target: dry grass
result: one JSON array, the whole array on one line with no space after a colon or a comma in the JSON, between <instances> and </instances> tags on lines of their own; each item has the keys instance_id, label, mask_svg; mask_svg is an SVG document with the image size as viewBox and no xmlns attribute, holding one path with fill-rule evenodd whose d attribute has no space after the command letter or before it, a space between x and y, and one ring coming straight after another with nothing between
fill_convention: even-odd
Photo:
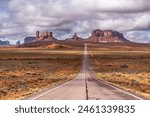
<instances>
[{"instance_id":1,"label":"dry grass","mask_svg":"<svg viewBox=\"0 0 150 117\"><path fill-rule=\"evenodd\" d=\"M113 51L110 49L109 49L106 51L100 51L100 47L98 50L91 48L93 49L88 49L90 50L89 55L91 68L96 76L101 79L104 80L105 80L115 85L124 89L135 93L143 96L150 99L150 51Z\"/></svg>"},{"instance_id":2,"label":"dry grass","mask_svg":"<svg viewBox=\"0 0 150 117\"><path fill-rule=\"evenodd\" d=\"M42 46L42 48L51 49L64 49L69 48L67 49L72 49L72 47L67 45L59 44L53 43L51 44L46 46Z\"/></svg>"},{"instance_id":3,"label":"dry grass","mask_svg":"<svg viewBox=\"0 0 150 117\"><path fill-rule=\"evenodd\" d=\"M76 50L68 51L56 51L58 50L52 51L44 49L15 49L9 50L11 49L3 50L5 49L1 50L0 51L0 99L19 99L27 96L47 87L53 87L55 86L63 83L74 78L78 73L81 67L82 57L82 51L74 51Z\"/></svg>"}]
</instances>

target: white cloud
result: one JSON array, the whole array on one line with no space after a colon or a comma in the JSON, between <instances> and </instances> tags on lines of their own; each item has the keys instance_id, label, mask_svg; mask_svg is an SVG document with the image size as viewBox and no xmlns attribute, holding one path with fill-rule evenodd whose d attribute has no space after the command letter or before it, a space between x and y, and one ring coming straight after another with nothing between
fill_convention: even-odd
<instances>
[{"instance_id":1,"label":"white cloud","mask_svg":"<svg viewBox=\"0 0 150 117\"><path fill-rule=\"evenodd\" d=\"M1 2L7 2L7 4L3 4L4 10L0 9L1 15L3 12L3 16L0 16L0 22L2 22L0 25L0 33L1 37L7 36L7 38L19 40L22 37L27 36L34 35L35 31L39 30L40 31L48 30L50 31L54 31L57 36L62 38L67 35L75 33L73 32L78 32L83 35L89 34L93 29L97 28L106 29L110 29L124 32L133 31L142 32L140 31L145 30L144 34L148 34L150 29L150 7L149 0L7 0L2 0ZM137 35L137 33L132 33L132 35ZM149 37L144 37L147 38ZM141 39L142 42L142 38Z\"/></svg>"},{"instance_id":2,"label":"white cloud","mask_svg":"<svg viewBox=\"0 0 150 117\"><path fill-rule=\"evenodd\" d=\"M126 33L126 38L127 38L134 42L134 41L137 42L148 43L146 42L150 43L150 32L149 34L150 30L149 32L145 31L130 31Z\"/></svg>"},{"instance_id":3,"label":"white cloud","mask_svg":"<svg viewBox=\"0 0 150 117\"><path fill-rule=\"evenodd\" d=\"M144 30L149 29L150 29L150 14L149 16L150 11L149 13L144 13L139 16L140 17L136 19L135 24L135 29L142 29L140 30L144 29L142 30L146 29Z\"/></svg>"}]
</instances>

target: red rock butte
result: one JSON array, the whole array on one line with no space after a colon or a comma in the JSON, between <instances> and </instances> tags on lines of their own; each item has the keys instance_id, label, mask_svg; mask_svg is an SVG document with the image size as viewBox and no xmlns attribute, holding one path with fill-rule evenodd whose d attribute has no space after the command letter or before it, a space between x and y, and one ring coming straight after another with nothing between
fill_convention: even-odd
<instances>
[{"instance_id":1,"label":"red rock butte","mask_svg":"<svg viewBox=\"0 0 150 117\"><path fill-rule=\"evenodd\" d=\"M66 41L71 42L69 41L78 42L82 42L80 41L87 42L94 42L107 43L111 43L111 42L115 43L119 43L130 42L129 40L125 39L125 38L122 33L116 31L110 30L105 30L95 29L97 30L93 30L91 34L88 38L83 38L78 36L76 32L71 38L64 39L66 40L63 41ZM46 31L41 33L38 31L37 30L35 37L32 38L32 41L29 37L25 38L25 42L31 42L46 41L57 41L57 40L54 36L53 38L53 33L51 32Z\"/></svg>"},{"instance_id":2,"label":"red rock butte","mask_svg":"<svg viewBox=\"0 0 150 117\"><path fill-rule=\"evenodd\" d=\"M130 42L128 40L124 38L123 34L116 31L108 30L101 31L103 30L95 29L97 30L93 30L91 36L87 38L88 41L97 42L101 42L105 43L110 42Z\"/></svg>"},{"instance_id":3,"label":"red rock butte","mask_svg":"<svg viewBox=\"0 0 150 117\"><path fill-rule=\"evenodd\" d=\"M53 37L53 33L51 32L46 32L48 31L41 33L38 31L36 33L35 40L33 41L53 41L57 40Z\"/></svg>"}]
</instances>

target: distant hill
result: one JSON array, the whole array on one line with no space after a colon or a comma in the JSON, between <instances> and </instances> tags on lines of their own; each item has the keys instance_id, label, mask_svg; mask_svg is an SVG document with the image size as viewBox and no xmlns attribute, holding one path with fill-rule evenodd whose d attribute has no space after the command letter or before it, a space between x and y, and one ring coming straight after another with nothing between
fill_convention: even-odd
<instances>
[{"instance_id":1,"label":"distant hill","mask_svg":"<svg viewBox=\"0 0 150 117\"><path fill-rule=\"evenodd\" d=\"M19 40L18 42L17 40L16 45L20 45L21 44Z\"/></svg>"},{"instance_id":2,"label":"distant hill","mask_svg":"<svg viewBox=\"0 0 150 117\"><path fill-rule=\"evenodd\" d=\"M27 37L24 39L24 43L28 43L32 42L35 38L36 37Z\"/></svg>"},{"instance_id":3,"label":"distant hill","mask_svg":"<svg viewBox=\"0 0 150 117\"><path fill-rule=\"evenodd\" d=\"M0 45L10 45L10 42L8 41L4 41L0 40Z\"/></svg>"},{"instance_id":4,"label":"distant hill","mask_svg":"<svg viewBox=\"0 0 150 117\"><path fill-rule=\"evenodd\" d=\"M73 48L73 47L66 44L61 43L63 44L59 43L54 43L50 44L46 46L42 46L42 48L49 49L68 49L66 48L71 49Z\"/></svg>"}]
</instances>

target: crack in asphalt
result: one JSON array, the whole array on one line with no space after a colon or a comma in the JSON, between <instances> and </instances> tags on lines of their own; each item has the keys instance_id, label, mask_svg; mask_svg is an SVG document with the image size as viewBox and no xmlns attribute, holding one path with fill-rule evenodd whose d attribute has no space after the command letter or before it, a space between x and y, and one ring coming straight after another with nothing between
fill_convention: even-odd
<instances>
[{"instance_id":1,"label":"crack in asphalt","mask_svg":"<svg viewBox=\"0 0 150 117\"><path fill-rule=\"evenodd\" d=\"M88 63L87 58L87 45L85 45L84 52L84 74L85 84L86 96L86 100L88 100L89 99L88 90L87 77L86 73L86 69L85 69L87 65L87 61Z\"/></svg>"},{"instance_id":2,"label":"crack in asphalt","mask_svg":"<svg viewBox=\"0 0 150 117\"><path fill-rule=\"evenodd\" d=\"M86 95L86 99L87 101L89 96L88 95L88 89L87 82L86 73L85 76L85 83Z\"/></svg>"}]
</instances>

